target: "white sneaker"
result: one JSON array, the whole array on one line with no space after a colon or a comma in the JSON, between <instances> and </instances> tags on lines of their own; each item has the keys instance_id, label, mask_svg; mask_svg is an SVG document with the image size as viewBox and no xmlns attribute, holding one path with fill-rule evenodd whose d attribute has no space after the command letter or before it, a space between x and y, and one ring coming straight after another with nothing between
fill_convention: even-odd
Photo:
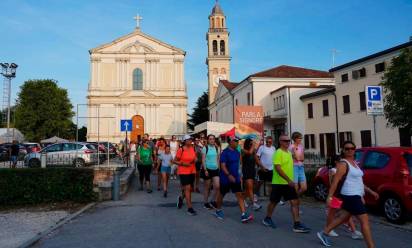
<instances>
[{"instance_id":1,"label":"white sneaker","mask_svg":"<svg viewBox=\"0 0 412 248\"><path fill-rule=\"evenodd\" d=\"M356 230L351 234L352 239L356 240L363 239L363 235L360 231Z\"/></svg>"},{"instance_id":2,"label":"white sneaker","mask_svg":"<svg viewBox=\"0 0 412 248\"><path fill-rule=\"evenodd\" d=\"M279 204L280 205L282 206L286 204L285 203L284 201L280 201Z\"/></svg>"},{"instance_id":3,"label":"white sneaker","mask_svg":"<svg viewBox=\"0 0 412 248\"><path fill-rule=\"evenodd\" d=\"M338 237L339 235L333 230L331 230L328 235L328 236L333 237Z\"/></svg>"},{"instance_id":4,"label":"white sneaker","mask_svg":"<svg viewBox=\"0 0 412 248\"><path fill-rule=\"evenodd\" d=\"M253 203L253 210L256 211L260 210L262 207L262 206L256 203Z\"/></svg>"}]
</instances>

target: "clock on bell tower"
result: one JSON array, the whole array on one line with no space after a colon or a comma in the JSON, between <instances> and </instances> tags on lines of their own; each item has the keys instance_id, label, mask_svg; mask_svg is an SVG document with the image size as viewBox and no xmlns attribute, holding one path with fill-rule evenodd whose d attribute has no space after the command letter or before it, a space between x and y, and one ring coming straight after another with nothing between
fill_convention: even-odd
<instances>
[{"instance_id":1,"label":"clock on bell tower","mask_svg":"<svg viewBox=\"0 0 412 248\"><path fill-rule=\"evenodd\" d=\"M208 55L206 61L208 68L208 81L209 103L210 104L215 101L215 96L220 80L230 80L230 61L231 59L229 51L229 33L226 27L226 17L223 12L217 0L216 3L212 10L212 12L209 16L209 28L206 36L208 45Z\"/></svg>"}]
</instances>

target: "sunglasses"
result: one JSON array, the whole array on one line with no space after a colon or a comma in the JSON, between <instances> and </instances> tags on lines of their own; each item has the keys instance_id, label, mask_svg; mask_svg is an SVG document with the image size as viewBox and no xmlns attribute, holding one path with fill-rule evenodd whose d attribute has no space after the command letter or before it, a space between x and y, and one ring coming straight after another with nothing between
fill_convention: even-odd
<instances>
[{"instance_id":1,"label":"sunglasses","mask_svg":"<svg viewBox=\"0 0 412 248\"><path fill-rule=\"evenodd\" d=\"M345 147L344 150L347 151L351 151L349 150L353 151L357 149L354 147Z\"/></svg>"}]
</instances>

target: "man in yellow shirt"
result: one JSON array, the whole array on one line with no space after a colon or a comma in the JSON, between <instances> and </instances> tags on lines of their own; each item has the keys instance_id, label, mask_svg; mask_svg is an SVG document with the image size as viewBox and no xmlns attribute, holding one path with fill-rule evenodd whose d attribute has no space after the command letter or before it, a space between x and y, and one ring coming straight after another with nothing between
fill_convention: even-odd
<instances>
[{"instance_id":1,"label":"man in yellow shirt","mask_svg":"<svg viewBox=\"0 0 412 248\"><path fill-rule=\"evenodd\" d=\"M295 184L293 180L293 160L291 152L288 150L290 141L290 138L286 135L281 135L279 139L280 141L280 147L275 153L273 157L273 161L274 167L272 181L272 191L270 197L270 202L267 207L267 214L265 218L262 222L265 226L276 228L276 226L271 218L271 217L276 206L280 201L282 197L286 201L290 201L293 220L294 221L293 230L295 232L302 233L306 233L310 231L304 224L300 222L299 211L299 203L297 194L295 188Z\"/></svg>"}]
</instances>

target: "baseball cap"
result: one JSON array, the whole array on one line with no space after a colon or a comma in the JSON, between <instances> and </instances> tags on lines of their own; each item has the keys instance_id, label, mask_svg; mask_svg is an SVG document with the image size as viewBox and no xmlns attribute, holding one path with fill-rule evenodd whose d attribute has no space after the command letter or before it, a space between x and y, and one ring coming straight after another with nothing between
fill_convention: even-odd
<instances>
[{"instance_id":1,"label":"baseball cap","mask_svg":"<svg viewBox=\"0 0 412 248\"><path fill-rule=\"evenodd\" d=\"M185 136L184 134L183 141L189 140L187 139L192 139L192 137L190 135L186 134Z\"/></svg>"}]
</instances>

